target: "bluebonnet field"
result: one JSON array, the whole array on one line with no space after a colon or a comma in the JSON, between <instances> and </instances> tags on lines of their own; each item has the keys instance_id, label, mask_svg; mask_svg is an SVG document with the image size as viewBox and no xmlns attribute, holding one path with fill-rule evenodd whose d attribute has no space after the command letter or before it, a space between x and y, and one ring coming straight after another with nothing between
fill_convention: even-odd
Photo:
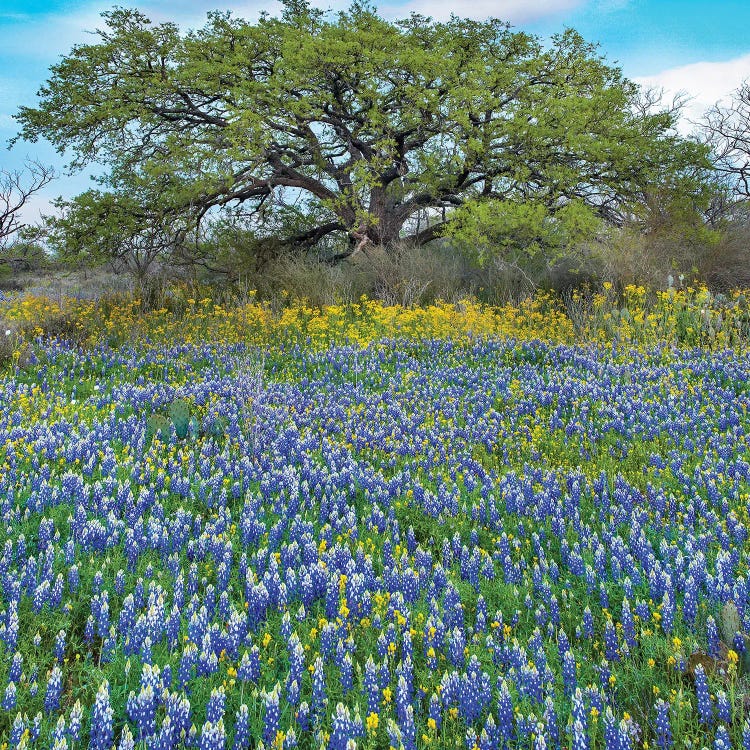
<instances>
[{"instance_id":1,"label":"bluebonnet field","mask_svg":"<svg viewBox=\"0 0 750 750\"><path fill-rule=\"evenodd\" d=\"M377 339L364 346L252 345L237 343L76 347L55 339L39 340L28 364L5 377L0 395L0 735L9 748L200 748L206 750L265 748L589 748L750 747L750 687L747 681L749 460L747 454L750 356L746 350L568 344L464 336L457 339ZM191 412L187 429L168 420L175 402Z\"/></svg>"}]
</instances>

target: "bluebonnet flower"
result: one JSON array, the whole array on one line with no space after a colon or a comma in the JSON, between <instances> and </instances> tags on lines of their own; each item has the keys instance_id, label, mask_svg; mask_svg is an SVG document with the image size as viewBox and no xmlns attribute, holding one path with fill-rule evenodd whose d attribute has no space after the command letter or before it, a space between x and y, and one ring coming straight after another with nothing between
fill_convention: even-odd
<instances>
[{"instance_id":1,"label":"bluebonnet flower","mask_svg":"<svg viewBox=\"0 0 750 750\"><path fill-rule=\"evenodd\" d=\"M367 708L368 714L378 712L380 703L380 688L375 664L370 654L365 664L364 685L367 701Z\"/></svg>"},{"instance_id":2,"label":"bluebonnet flower","mask_svg":"<svg viewBox=\"0 0 750 750\"><path fill-rule=\"evenodd\" d=\"M80 739L81 728L83 716L83 709L79 699L77 699L70 712L68 729L72 742L77 743Z\"/></svg>"},{"instance_id":3,"label":"bluebonnet flower","mask_svg":"<svg viewBox=\"0 0 750 750\"><path fill-rule=\"evenodd\" d=\"M731 750L732 747L730 738L726 728L724 725L719 725L716 732L714 743L714 750Z\"/></svg>"},{"instance_id":4,"label":"bluebonnet flower","mask_svg":"<svg viewBox=\"0 0 750 750\"><path fill-rule=\"evenodd\" d=\"M21 713L18 712L15 717L11 726L9 741L9 746L13 748L17 748L21 741L23 735L26 730L26 725Z\"/></svg>"},{"instance_id":5,"label":"bluebonnet flower","mask_svg":"<svg viewBox=\"0 0 750 750\"><path fill-rule=\"evenodd\" d=\"M488 717L484 727L480 733L478 745L480 750L498 750L500 746L500 734L493 717L491 713Z\"/></svg>"},{"instance_id":6,"label":"bluebonnet flower","mask_svg":"<svg viewBox=\"0 0 750 750\"><path fill-rule=\"evenodd\" d=\"M414 708L410 704L406 709L404 719L400 726L400 727L404 750L416 750L416 726L414 716Z\"/></svg>"},{"instance_id":7,"label":"bluebonnet flower","mask_svg":"<svg viewBox=\"0 0 750 750\"><path fill-rule=\"evenodd\" d=\"M189 644L184 647L177 675L177 684L181 689L185 689L192 678L193 671L197 658L197 648L195 644ZM238 675L239 677L239 668Z\"/></svg>"},{"instance_id":8,"label":"bluebonnet flower","mask_svg":"<svg viewBox=\"0 0 750 750\"><path fill-rule=\"evenodd\" d=\"M662 628L665 634L670 635L673 629L674 622L675 606L674 600L669 591L666 591L663 596L661 613L662 617L661 622Z\"/></svg>"},{"instance_id":9,"label":"bluebonnet flower","mask_svg":"<svg viewBox=\"0 0 750 750\"><path fill-rule=\"evenodd\" d=\"M263 699L265 707L263 735L263 739L268 747L275 741L277 733L280 729L280 723L279 688L278 683L270 693L267 692L263 694Z\"/></svg>"},{"instance_id":10,"label":"bluebonnet flower","mask_svg":"<svg viewBox=\"0 0 750 750\"><path fill-rule=\"evenodd\" d=\"M234 733L233 750L245 750L249 747L250 740L249 711L247 705L242 703L237 712L234 729Z\"/></svg>"},{"instance_id":11,"label":"bluebonnet flower","mask_svg":"<svg viewBox=\"0 0 750 750\"><path fill-rule=\"evenodd\" d=\"M329 739L328 750L346 750L350 742L354 741L363 734L363 726L361 720L357 717L352 720L350 710L341 703L338 703L332 720L330 737Z\"/></svg>"},{"instance_id":12,"label":"bluebonnet flower","mask_svg":"<svg viewBox=\"0 0 750 750\"><path fill-rule=\"evenodd\" d=\"M711 698L704 669L702 665L698 664L695 669L695 685L699 720L703 724L709 725L713 724L714 719Z\"/></svg>"},{"instance_id":13,"label":"bluebonnet flower","mask_svg":"<svg viewBox=\"0 0 750 750\"><path fill-rule=\"evenodd\" d=\"M531 699L532 703L539 704L543 703L543 688L541 675L535 664L526 664L521 667L521 691L523 695Z\"/></svg>"},{"instance_id":14,"label":"bluebonnet flower","mask_svg":"<svg viewBox=\"0 0 750 750\"><path fill-rule=\"evenodd\" d=\"M660 698L656 703L656 742L659 750L671 750L673 743L673 739L671 727L669 704Z\"/></svg>"},{"instance_id":15,"label":"bluebonnet flower","mask_svg":"<svg viewBox=\"0 0 750 750\"><path fill-rule=\"evenodd\" d=\"M308 731L310 728L310 709L309 705L306 701L302 701L299 706L296 713L296 718L300 728L303 731Z\"/></svg>"},{"instance_id":16,"label":"bluebonnet flower","mask_svg":"<svg viewBox=\"0 0 750 750\"><path fill-rule=\"evenodd\" d=\"M341 661L339 666L340 668L342 690L346 693L351 690L353 686L353 664L351 655L347 653Z\"/></svg>"},{"instance_id":17,"label":"bluebonnet flower","mask_svg":"<svg viewBox=\"0 0 750 750\"><path fill-rule=\"evenodd\" d=\"M556 711L553 699L550 695L545 701L544 724L546 728L546 733L552 748L560 748L560 733Z\"/></svg>"},{"instance_id":18,"label":"bluebonnet flower","mask_svg":"<svg viewBox=\"0 0 750 750\"><path fill-rule=\"evenodd\" d=\"M326 689L325 676L322 658L318 656L313 664L312 679L312 689L311 708L313 716L318 719L323 715L326 702Z\"/></svg>"},{"instance_id":19,"label":"bluebonnet flower","mask_svg":"<svg viewBox=\"0 0 750 750\"><path fill-rule=\"evenodd\" d=\"M436 730L440 730L442 723L442 704L441 700L437 694L433 693L430 698L428 713L428 720L432 722Z\"/></svg>"},{"instance_id":20,"label":"bluebonnet flower","mask_svg":"<svg viewBox=\"0 0 750 750\"><path fill-rule=\"evenodd\" d=\"M590 745L587 728L584 726L580 720L576 720L572 728L572 750L589 750Z\"/></svg>"},{"instance_id":21,"label":"bluebonnet flower","mask_svg":"<svg viewBox=\"0 0 750 750\"><path fill-rule=\"evenodd\" d=\"M21 679L23 660L23 656L18 652L16 652L13 657L8 676L9 682L17 682Z\"/></svg>"},{"instance_id":22,"label":"bluebonnet flower","mask_svg":"<svg viewBox=\"0 0 750 750\"><path fill-rule=\"evenodd\" d=\"M290 684L287 685L286 694L287 701L290 706L296 706L300 701L301 692L301 688L300 684L297 680L293 680Z\"/></svg>"},{"instance_id":23,"label":"bluebonnet flower","mask_svg":"<svg viewBox=\"0 0 750 750\"><path fill-rule=\"evenodd\" d=\"M725 690L720 690L716 692L717 712L718 719L723 722L730 723L731 721L731 704Z\"/></svg>"},{"instance_id":24,"label":"bluebonnet flower","mask_svg":"<svg viewBox=\"0 0 750 750\"><path fill-rule=\"evenodd\" d=\"M288 642L292 634L292 628L290 615L288 611L283 614L281 623L280 632L281 637Z\"/></svg>"},{"instance_id":25,"label":"bluebonnet flower","mask_svg":"<svg viewBox=\"0 0 750 750\"><path fill-rule=\"evenodd\" d=\"M41 732L42 725L43 719L43 715L41 712L37 712L35 715L30 728L29 734L29 738L32 744L37 740Z\"/></svg>"},{"instance_id":26,"label":"bluebonnet flower","mask_svg":"<svg viewBox=\"0 0 750 750\"><path fill-rule=\"evenodd\" d=\"M16 707L17 697L17 692L15 683L11 681L8 684L5 690L3 699L0 705L4 711L10 712L12 710Z\"/></svg>"},{"instance_id":27,"label":"bluebonnet flower","mask_svg":"<svg viewBox=\"0 0 750 750\"><path fill-rule=\"evenodd\" d=\"M86 621L84 629L84 640L87 644L91 644L93 641L95 633L95 621L93 616L89 615Z\"/></svg>"},{"instance_id":28,"label":"bluebonnet flower","mask_svg":"<svg viewBox=\"0 0 750 750\"><path fill-rule=\"evenodd\" d=\"M605 624L604 634L605 654L606 659L611 662L620 660L619 645L615 628L611 620L607 620Z\"/></svg>"},{"instance_id":29,"label":"bluebonnet flower","mask_svg":"<svg viewBox=\"0 0 750 750\"><path fill-rule=\"evenodd\" d=\"M110 750L114 736L113 727L113 713L109 697L109 683L105 680L99 687L91 712L89 750Z\"/></svg>"},{"instance_id":30,"label":"bluebonnet flower","mask_svg":"<svg viewBox=\"0 0 750 750\"><path fill-rule=\"evenodd\" d=\"M224 714L226 698L223 687L212 690L208 701L206 711L206 721L216 725L223 718Z\"/></svg>"},{"instance_id":31,"label":"bluebonnet flower","mask_svg":"<svg viewBox=\"0 0 750 750\"><path fill-rule=\"evenodd\" d=\"M651 615L649 605L645 602L639 599L638 599L636 603L635 612L642 621L645 622L649 620Z\"/></svg>"},{"instance_id":32,"label":"bluebonnet flower","mask_svg":"<svg viewBox=\"0 0 750 750\"><path fill-rule=\"evenodd\" d=\"M589 639L593 637L594 631L593 616L591 611L588 606L584 609L583 618L583 633L586 638Z\"/></svg>"},{"instance_id":33,"label":"bluebonnet flower","mask_svg":"<svg viewBox=\"0 0 750 750\"><path fill-rule=\"evenodd\" d=\"M627 598L623 600L621 619L623 630L623 636L626 643L630 649L636 648L636 640L634 620L632 612L631 612L629 600Z\"/></svg>"},{"instance_id":34,"label":"bluebonnet flower","mask_svg":"<svg viewBox=\"0 0 750 750\"><path fill-rule=\"evenodd\" d=\"M632 740L630 732L630 724L623 719L619 722L618 733L618 750L631 750L632 744Z\"/></svg>"},{"instance_id":35,"label":"bluebonnet flower","mask_svg":"<svg viewBox=\"0 0 750 750\"><path fill-rule=\"evenodd\" d=\"M164 702L166 715L170 717L171 723L175 733L175 736L179 736L181 732L186 732L190 726L190 703L188 698L177 693L168 693Z\"/></svg>"},{"instance_id":36,"label":"bluebonnet flower","mask_svg":"<svg viewBox=\"0 0 750 750\"><path fill-rule=\"evenodd\" d=\"M397 724L393 720L389 720L387 726L387 732L389 740L389 744L391 748L395 748L395 750L406 750L403 740L403 736L401 731Z\"/></svg>"},{"instance_id":37,"label":"bluebonnet flower","mask_svg":"<svg viewBox=\"0 0 750 750\"><path fill-rule=\"evenodd\" d=\"M64 716L59 716L54 729L51 734L51 740L53 745L61 740L65 739L66 733L66 724Z\"/></svg>"},{"instance_id":38,"label":"bluebonnet flower","mask_svg":"<svg viewBox=\"0 0 750 750\"><path fill-rule=\"evenodd\" d=\"M576 665L576 661L573 654L569 649L563 654L562 669L562 675L565 694L568 696L572 696L577 688Z\"/></svg>"},{"instance_id":39,"label":"bluebonnet flower","mask_svg":"<svg viewBox=\"0 0 750 750\"><path fill-rule=\"evenodd\" d=\"M463 630L455 626L449 636L448 658L453 665L457 667L462 667L465 663L465 654L466 642Z\"/></svg>"},{"instance_id":40,"label":"bluebonnet flower","mask_svg":"<svg viewBox=\"0 0 750 750\"><path fill-rule=\"evenodd\" d=\"M199 744L199 750L225 750L226 736L223 721L221 718L217 724L213 724L208 721L204 723L201 732Z\"/></svg>"},{"instance_id":41,"label":"bluebonnet flower","mask_svg":"<svg viewBox=\"0 0 750 750\"><path fill-rule=\"evenodd\" d=\"M62 663L64 656L66 645L66 631L61 629L58 633L55 640L54 653L56 659L58 663Z\"/></svg>"},{"instance_id":42,"label":"bluebonnet flower","mask_svg":"<svg viewBox=\"0 0 750 750\"><path fill-rule=\"evenodd\" d=\"M238 679L248 682L256 682L260 676L260 653L257 646L253 646L249 653L244 652L237 669L237 673Z\"/></svg>"},{"instance_id":43,"label":"bluebonnet flower","mask_svg":"<svg viewBox=\"0 0 750 750\"><path fill-rule=\"evenodd\" d=\"M62 690L62 672L58 665L54 665L49 675L46 690L44 702L44 711L49 714L57 710L59 707Z\"/></svg>"},{"instance_id":44,"label":"bluebonnet flower","mask_svg":"<svg viewBox=\"0 0 750 750\"><path fill-rule=\"evenodd\" d=\"M127 708L130 719L136 724L138 741L142 742L152 736L156 730L156 713L157 701L152 684L142 685L138 694L131 691L127 701Z\"/></svg>"},{"instance_id":45,"label":"bluebonnet flower","mask_svg":"<svg viewBox=\"0 0 750 750\"><path fill-rule=\"evenodd\" d=\"M619 750L620 741L618 724L615 719L614 715L610 706L607 706L605 711L603 720L604 732L604 745L606 750Z\"/></svg>"},{"instance_id":46,"label":"bluebonnet flower","mask_svg":"<svg viewBox=\"0 0 750 750\"><path fill-rule=\"evenodd\" d=\"M167 714L162 721L157 735L149 744L149 750L173 750L177 743L177 735L175 726L172 722L171 717Z\"/></svg>"},{"instance_id":47,"label":"bluebonnet flower","mask_svg":"<svg viewBox=\"0 0 750 750\"><path fill-rule=\"evenodd\" d=\"M513 703L506 681L504 679L501 683L497 709L498 725L501 735L506 742L512 740L515 734Z\"/></svg>"}]
</instances>

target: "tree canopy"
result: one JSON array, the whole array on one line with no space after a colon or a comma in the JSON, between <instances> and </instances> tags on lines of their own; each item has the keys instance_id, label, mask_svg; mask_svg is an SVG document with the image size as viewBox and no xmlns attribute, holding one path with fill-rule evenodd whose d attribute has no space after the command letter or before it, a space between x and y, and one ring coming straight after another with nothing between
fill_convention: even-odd
<instances>
[{"instance_id":1,"label":"tree canopy","mask_svg":"<svg viewBox=\"0 0 750 750\"><path fill-rule=\"evenodd\" d=\"M288 247L305 248L334 235L342 238L338 259L369 243L390 246L404 237L419 245L451 232L478 242L510 227L510 236L526 242L525 217L531 221L533 240L542 244L590 230L599 221L618 223L637 212L650 192L665 189L700 202L707 149L674 133L675 112L639 108L639 89L572 29L554 37L548 45L496 19L481 22L455 17L443 24L416 14L394 23L383 19L370 6L357 3L334 17L312 8L303 0L287 0L280 18L263 14L255 24L220 12L210 13L204 28L182 33L174 23L152 24L142 12L117 8L106 13L95 43L78 45L52 69L37 106L20 109L21 137L32 140L43 137L71 156L74 169L96 162L107 167L99 188L65 206L67 227L85 228L78 236L85 245L96 234L97 216L124 215L117 232L102 218L106 253L115 239L141 247L140 233L157 228L169 248L210 217L236 211L260 234L272 230ZM295 222L282 221L292 211Z\"/></svg>"}]
</instances>

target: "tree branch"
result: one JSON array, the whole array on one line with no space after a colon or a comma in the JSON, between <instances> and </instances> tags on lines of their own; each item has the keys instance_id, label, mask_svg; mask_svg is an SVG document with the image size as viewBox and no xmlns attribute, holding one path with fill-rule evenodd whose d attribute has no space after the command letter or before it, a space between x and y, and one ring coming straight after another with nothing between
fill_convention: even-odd
<instances>
[{"instance_id":1,"label":"tree branch","mask_svg":"<svg viewBox=\"0 0 750 750\"><path fill-rule=\"evenodd\" d=\"M21 221L19 214L32 196L54 179L55 175L54 169L37 161L27 161L25 172L0 170L0 247L5 247L10 236L25 228L26 224Z\"/></svg>"}]
</instances>

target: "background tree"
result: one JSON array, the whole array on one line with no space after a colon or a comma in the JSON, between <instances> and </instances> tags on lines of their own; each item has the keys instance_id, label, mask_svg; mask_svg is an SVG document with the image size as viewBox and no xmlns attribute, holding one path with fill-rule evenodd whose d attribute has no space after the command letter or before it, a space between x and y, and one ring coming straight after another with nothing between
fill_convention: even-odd
<instances>
[{"instance_id":1,"label":"background tree","mask_svg":"<svg viewBox=\"0 0 750 750\"><path fill-rule=\"evenodd\" d=\"M28 226L21 216L23 209L27 207L32 196L48 184L55 176L53 169L37 161L27 161L26 165L24 170L11 171L0 169L0 251L5 251L14 239Z\"/></svg>"},{"instance_id":2,"label":"background tree","mask_svg":"<svg viewBox=\"0 0 750 750\"><path fill-rule=\"evenodd\" d=\"M704 135L713 152L715 168L723 176L737 197L743 200L750 198L750 82L745 81L734 93L729 104L718 103L709 110L702 123Z\"/></svg>"},{"instance_id":3,"label":"background tree","mask_svg":"<svg viewBox=\"0 0 750 750\"><path fill-rule=\"evenodd\" d=\"M107 263L116 271L128 270L141 284L148 274L164 262L175 263L188 242L187 234L180 222L170 222L169 215L160 209L150 209L143 195L138 198L95 190L88 190L70 201L60 200L55 203L60 215L48 217L48 243L59 259L89 266Z\"/></svg>"},{"instance_id":4,"label":"background tree","mask_svg":"<svg viewBox=\"0 0 750 750\"><path fill-rule=\"evenodd\" d=\"M301 0L287 0L280 18L263 15L255 25L222 13L211 13L204 28L183 34L171 22L155 26L139 11L116 9L106 13L97 43L78 46L52 70L36 108L22 108L18 116L24 139L44 137L73 156L72 166L80 168L96 160L110 168L99 191L74 208L96 231L96 216L113 201L135 219L122 222L119 247L127 247L125 232L143 233L142 219L188 234L208 218L239 205L258 236L289 226L278 219L294 202L307 208L310 220L278 238L284 247L307 248L336 235L344 240L334 259L346 257L368 243L390 246L405 238L418 245L455 230L491 238L528 215L542 244L603 221L620 223L635 212L645 193L657 186L695 197L701 192L697 171L707 166L705 148L674 134L675 113L638 111L638 89L571 29L553 38L550 47L494 18L483 23L454 17L444 24L416 15L394 23L382 20L372 8L358 3L332 18ZM413 219L426 214L433 218L427 227Z\"/></svg>"}]
</instances>

